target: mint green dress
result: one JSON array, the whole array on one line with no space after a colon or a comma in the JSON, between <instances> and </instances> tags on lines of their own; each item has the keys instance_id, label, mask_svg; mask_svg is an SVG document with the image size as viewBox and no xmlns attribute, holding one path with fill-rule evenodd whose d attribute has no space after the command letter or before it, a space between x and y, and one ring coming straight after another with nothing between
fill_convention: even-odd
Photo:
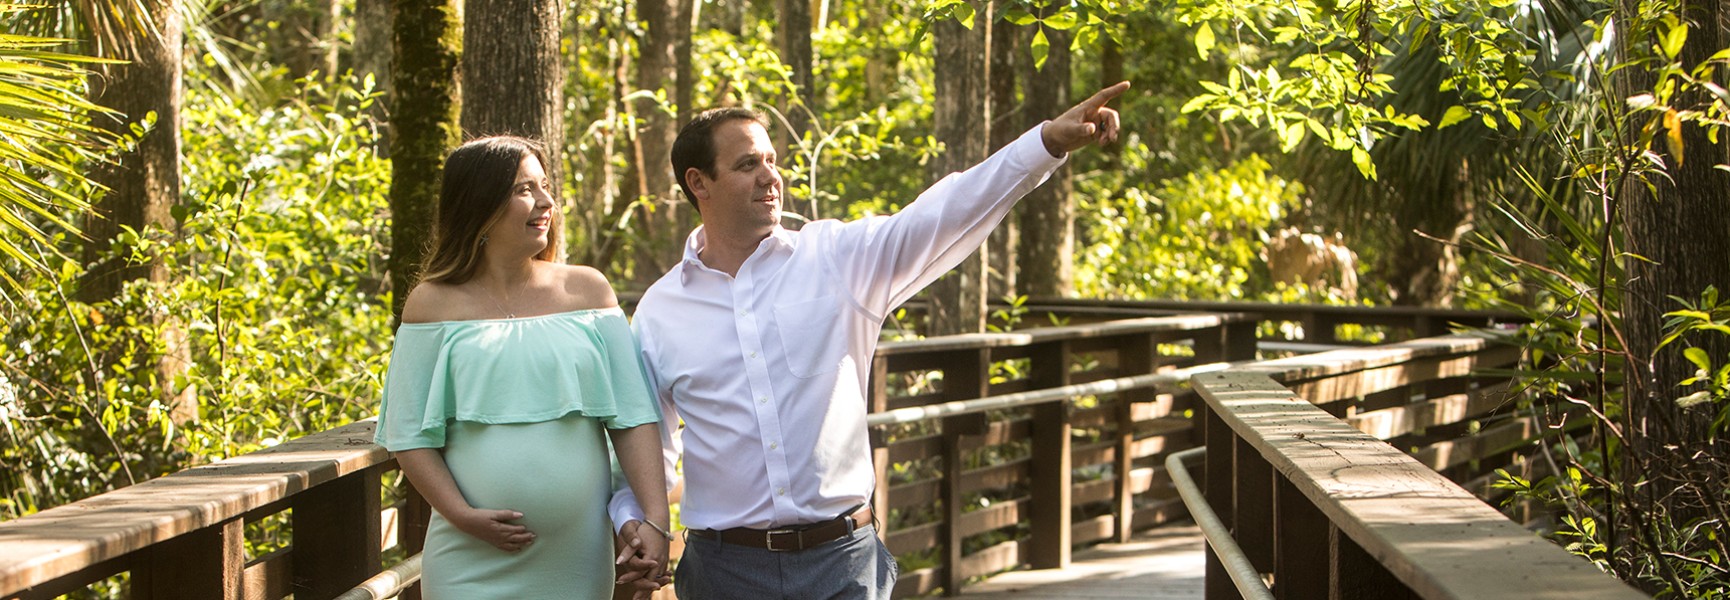
<instances>
[{"instance_id":1,"label":"mint green dress","mask_svg":"<svg viewBox=\"0 0 1730 600\"><path fill-rule=\"evenodd\" d=\"M435 513L431 520L423 553L423 594L430 600L501 599L598 599L611 597L614 579L611 526L605 508L611 494L609 446L603 428L622 429L659 421L658 409L649 394L633 337L621 309L605 308L523 318L402 324L397 333L379 416L375 441L391 451L439 447L459 489L472 507L517 510L537 540L519 552L505 552L459 530Z\"/></svg>"}]
</instances>

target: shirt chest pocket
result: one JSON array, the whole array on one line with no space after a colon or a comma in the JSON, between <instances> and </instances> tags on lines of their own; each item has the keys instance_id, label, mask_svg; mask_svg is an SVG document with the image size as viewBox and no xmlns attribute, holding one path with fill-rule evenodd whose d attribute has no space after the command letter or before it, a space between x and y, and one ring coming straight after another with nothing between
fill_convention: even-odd
<instances>
[{"instance_id":1,"label":"shirt chest pocket","mask_svg":"<svg viewBox=\"0 0 1730 600\"><path fill-rule=\"evenodd\" d=\"M835 371L844 358L849 345L845 338L846 324L843 320L843 307L838 299L832 295L815 299L775 305L774 310L778 333L784 349L788 368L793 375L800 378L812 378Z\"/></svg>"}]
</instances>

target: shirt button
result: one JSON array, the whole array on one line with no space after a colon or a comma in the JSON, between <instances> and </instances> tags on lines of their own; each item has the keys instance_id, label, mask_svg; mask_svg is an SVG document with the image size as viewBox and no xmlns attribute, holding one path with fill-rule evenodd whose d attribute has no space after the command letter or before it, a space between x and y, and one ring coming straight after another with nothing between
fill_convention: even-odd
<instances>
[{"instance_id":1,"label":"shirt button","mask_svg":"<svg viewBox=\"0 0 1730 600\"><path fill-rule=\"evenodd\" d=\"M747 316L749 312L748 310L743 310L738 311L738 315L741 317Z\"/></svg>"},{"instance_id":2,"label":"shirt button","mask_svg":"<svg viewBox=\"0 0 1730 600\"><path fill-rule=\"evenodd\" d=\"M766 404L768 400L767 396L763 396L758 398L758 402L761 404Z\"/></svg>"},{"instance_id":3,"label":"shirt button","mask_svg":"<svg viewBox=\"0 0 1730 600\"><path fill-rule=\"evenodd\" d=\"M785 495L785 489L786 488L782 487L777 489L777 494L783 496Z\"/></svg>"},{"instance_id":4,"label":"shirt button","mask_svg":"<svg viewBox=\"0 0 1730 600\"><path fill-rule=\"evenodd\" d=\"M778 448L778 443L774 442L772 442L768 445L770 450L774 450Z\"/></svg>"},{"instance_id":5,"label":"shirt button","mask_svg":"<svg viewBox=\"0 0 1730 600\"><path fill-rule=\"evenodd\" d=\"M758 356L756 352L750 352L748 356L750 356L748 357L754 359Z\"/></svg>"}]
</instances>

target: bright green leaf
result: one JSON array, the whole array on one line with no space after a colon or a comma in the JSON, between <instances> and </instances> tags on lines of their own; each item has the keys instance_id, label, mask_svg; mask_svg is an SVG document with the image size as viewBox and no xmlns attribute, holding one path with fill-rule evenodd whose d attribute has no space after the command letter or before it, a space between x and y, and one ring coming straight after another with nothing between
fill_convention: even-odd
<instances>
[{"instance_id":1,"label":"bright green leaf","mask_svg":"<svg viewBox=\"0 0 1730 600\"><path fill-rule=\"evenodd\" d=\"M1036 70L1041 69L1049 54L1049 42L1046 37L1043 29L1038 29L1030 45L1031 50L1034 57L1034 65Z\"/></svg>"},{"instance_id":2,"label":"bright green leaf","mask_svg":"<svg viewBox=\"0 0 1730 600\"><path fill-rule=\"evenodd\" d=\"M1352 147L1352 161L1364 178L1372 180L1377 179L1375 166L1369 153L1361 147Z\"/></svg>"},{"instance_id":3,"label":"bright green leaf","mask_svg":"<svg viewBox=\"0 0 1730 600\"><path fill-rule=\"evenodd\" d=\"M1203 22L1197 30L1195 36L1194 41L1199 57L1205 60L1216 42L1214 34L1209 24Z\"/></svg>"},{"instance_id":4,"label":"bright green leaf","mask_svg":"<svg viewBox=\"0 0 1730 600\"><path fill-rule=\"evenodd\" d=\"M1075 12L1066 10L1049 16L1041 21L1047 27L1057 30L1068 30L1073 28L1077 24Z\"/></svg>"},{"instance_id":5,"label":"bright green leaf","mask_svg":"<svg viewBox=\"0 0 1730 600\"><path fill-rule=\"evenodd\" d=\"M1661 42L1661 48L1666 57L1673 59L1679 55L1685 43L1688 36L1688 26L1684 23L1679 23L1663 34Z\"/></svg>"},{"instance_id":6,"label":"bright green leaf","mask_svg":"<svg viewBox=\"0 0 1730 600\"><path fill-rule=\"evenodd\" d=\"M1438 128L1443 129L1464 121L1472 115L1471 111L1464 106L1456 105L1449 108L1445 113Z\"/></svg>"},{"instance_id":7,"label":"bright green leaf","mask_svg":"<svg viewBox=\"0 0 1730 600\"><path fill-rule=\"evenodd\" d=\"M1705 350L1698 347L1690 347L1683 350L1683 354L1685 358L1696 366L1701 370L1711 371L1711 360Z\"/></svg>"}]
</instances>

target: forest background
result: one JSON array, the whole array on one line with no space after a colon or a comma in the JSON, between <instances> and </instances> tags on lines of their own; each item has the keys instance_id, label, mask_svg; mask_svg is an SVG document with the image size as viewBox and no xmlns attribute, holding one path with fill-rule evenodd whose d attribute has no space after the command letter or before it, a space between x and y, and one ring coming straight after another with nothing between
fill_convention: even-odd
<instances>
[{"instance_id":1,"label":"forest background","mask_svg":"<svg viewBox=\"0 0 1730 600\"><path fill-rule=\"evenodd\" d=\"M927 293L928 317L894 322L889 334L973 331L1012 324L1014 308L988 313L985 301L1049 297L1189 299L1503 308L1527 314L1528 395L1559 394L1593 410L1594 436L1558 445L1565 477L1504 483L1566 515L1550 534L1603 568L1656 592L1714 598L1726 593L1726 429L1730 427L1730 312L1717 293L1730 286L1730 160L1724 139L1730 10L1722 0L1376 0L1070 0L68 0L0 5L0 264L0 459L0 518L15 517L372 415L398 304L413 279L445 153L468 136L512 131L549 141L561 190L569 260L601 267L621 290L640 290L671 265L696 218L677 195L664 157L677 126L697 108L736 103L772 113L789 189L789 223L894 212L942 174L963 168L1102 85L1130 79L1119 145L1080 153L1019 207L982 252Z\"/></svg>"}]
</instances>

